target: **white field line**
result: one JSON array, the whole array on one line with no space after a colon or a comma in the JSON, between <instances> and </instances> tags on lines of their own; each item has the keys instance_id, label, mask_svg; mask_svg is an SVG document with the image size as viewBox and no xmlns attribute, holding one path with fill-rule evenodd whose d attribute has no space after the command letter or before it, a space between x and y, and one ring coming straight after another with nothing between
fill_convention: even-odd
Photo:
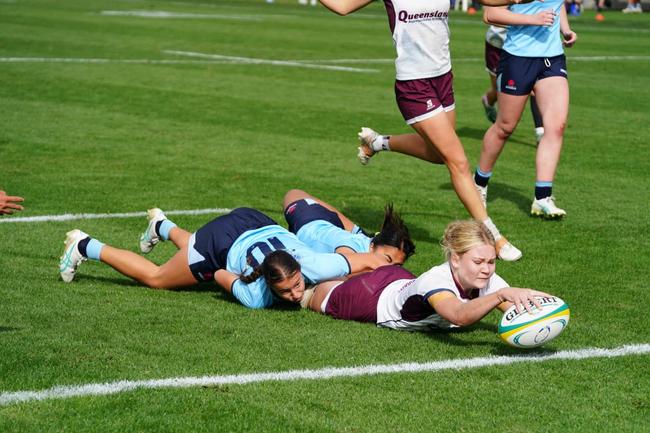
<instances>
[{"instance_id":1,"label":"white field line","mask_svg":"<svg viewBox=\"0 0 650 433\"><path fill-rule=\"evenodd\" d=\"M186 51L164 50L163 53L168 54L192 57L196 57L217 60L229 60L236 61L248 64L260 64L295 67L328 70L368 73L375 73L379 70L373 69L365 69L337 66L331 66L309 63L305 63L309 61L295 61L273 60L243 57L221 55Z\"/></svg>"},{"instance_id":2,"label":"white field line","mask_svg":"<svg viewBox=\"0 0 650 433\"><path fill-rule=\"evenodd\" d=\"M138 217L146 217L146 212L130 212L126 213L111 213L89 214L73 214L49 215L26 217L0 218L0 224L7 223L22 223L64 221L95 219L127 218ZM223 208L208 208L210 209L177 210L165 211L165 215L193 215L216 214L224 214L228 213L233 209Z\"/></svg>"},{"instance_id":3,"label":"white field line","mask_svg":"<svg viewBox=\"0 0 650 433\"><path fill-rule=\"evenodd\" d=\"M107 16L127 16L147 18L166 19L215 19L238 20L245 20L260 21L268 17L265 16L253 15L212 14L186 13L182 13L163 11L157 11L135 10L127 11L105 10L99 13L100 15Z\"/></svg>"},{"instance_id":4,"label":"white field line","mask_svg":"<svg viewBox=\"0 0 650 433\"><path fill-rule=\"evenodd\" d=\"M229 61L207 60L184 60L162 59L117 59L95 58L61 58L39 57L0 57L0 63L69 63L92 64L108 64L113 63L136 64L160 64L164 65L168 64L173 65L177 64L181 65L186 64L226 64L241 63L243 62Z\"/></svg>"},{"instance_id":5,"label":"white field line","mask_svg":"<svg viewBox=\"0 0 650 433\"><path fill-rule=\"evenodd\" d=\"M650 344L637 344L610 349L592 348L535 355L493 356L477 358L444 360L425 363L408 363L336 368L331 367L315 370L299 370L233 375L193 377L181 377L161 379L132 381L126 380L104 383L94 383L72 386L58 386L38 391L0 392L0 407L23 402L88 396L109 395L141 389L182 388L203 386L236 385L274 381L279 382L302 380L322 380L340 377L353 377L384 374L444 371L508 365L526 362L538 363L554 360L577 360L593 358L609 358L650 353Z\"/></svg>"}]
</instances>

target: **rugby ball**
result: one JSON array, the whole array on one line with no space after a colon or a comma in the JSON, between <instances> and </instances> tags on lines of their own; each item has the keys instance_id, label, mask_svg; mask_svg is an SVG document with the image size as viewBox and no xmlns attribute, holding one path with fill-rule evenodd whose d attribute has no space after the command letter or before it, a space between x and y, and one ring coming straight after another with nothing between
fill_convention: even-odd
<instances>
[{"instance_id":1,"label":"rugby ball","mask_svg":"<svg viewBox=\"0 0 650 433\"><path fill-rule=\"evenodd\" d=\"M531 348L540 346L556 338L568 325L570 317L570 308L561 298L550 296L548 297L537 297L541 305L541 309L531 305L532 309L531 314L525 309L518 314L514 305L505 312L500 322L498 329L499 337L506 343L512 346L522 348Z\"/></svg>"}]
</instances>

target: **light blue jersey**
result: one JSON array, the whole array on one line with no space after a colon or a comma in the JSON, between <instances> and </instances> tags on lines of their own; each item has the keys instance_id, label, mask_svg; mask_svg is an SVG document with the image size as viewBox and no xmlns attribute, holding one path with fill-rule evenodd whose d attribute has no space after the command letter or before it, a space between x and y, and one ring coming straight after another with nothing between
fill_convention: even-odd
<instances>
[{"instance_id":1,"label":"light blue jersey","mask_svg":"<svg viewBox=\"0 0 650 433\"><path fill-rule=\"evenodd\" d=\"M230 248L227 257L227 270L235 274L246 275L250 274L253 268L262 263L266 255L275 250L285 250L289 253L300 263L302 274L307 284L313 284L325 280L342 277L350 273L350 267L346 258L339 254L318 253L303 243L292 233L279 225L270 225L258 229L246 231L236 239ZM274 295L261 276L259 279L249 284L236 280L232 287L232 294L245 306L251 308L263 308L271 306L274 302Z\"/></svg>"},{"instance_id":2,"label":"light blue jersey","mask_svg":"<svg viewBox=\"0 0 650 433\"><path fill-rule=\"evenodd\" d=\"M564 54L560 30L560 10L564 5L564 0L544 0L543 2L535 1L525 4L515 4L508 7L511 12L522 14L533 15L545 10L551 9L557 14L552 26L518 25L512 25L508 27L507 37L503 47L504 50L513 55L523 57L552 57Z\"/></svg>"},{"instance_id":3,"label":"light blue jersey","mask_svg":"<svg viewBox=\"0 0 650 433\"><path fill-rule=\"evenodd\" d=\"M370 251L370 247L371 239L362 233L352 233L346 230L342 229L327 221L321 220L316 220L302 226L297 233L298 239L315 251L322 253L333 253L339 247L347 247L358 253L366 253Z\"/></svg>"}]
</instances>

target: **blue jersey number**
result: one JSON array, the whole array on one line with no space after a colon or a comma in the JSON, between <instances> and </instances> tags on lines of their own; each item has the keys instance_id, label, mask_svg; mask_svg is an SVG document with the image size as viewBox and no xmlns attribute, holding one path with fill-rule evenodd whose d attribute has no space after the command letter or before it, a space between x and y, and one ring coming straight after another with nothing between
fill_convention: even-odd
<instances>
[{"instance_id":1,"label":"blue jersey number","mask_svg":"<svg viewBox=\"0 0 650 433\"><path fill-rule=\"evenodd\" d=\"M259 266L260 262L253 256L253 251L258 248L264 257L265 257L273 251L278 250L282 250L286 249L283 243L276 237L272 237L262 241L257 242L249 247L246 253L247 262L251 267L255 268Z\"/></svg>"}]
</instances>

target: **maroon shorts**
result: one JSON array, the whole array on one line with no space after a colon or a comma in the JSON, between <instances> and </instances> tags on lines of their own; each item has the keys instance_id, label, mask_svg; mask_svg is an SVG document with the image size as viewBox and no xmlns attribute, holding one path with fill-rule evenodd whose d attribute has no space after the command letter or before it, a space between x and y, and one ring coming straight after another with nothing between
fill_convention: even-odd
<instances>
[{"instance_id":1,"label":"maroon shorts","mask_svg":"<svg viewBox=\"0 0 650 433\"><path fill-rule=\"evenodd\" d=\"M453 87L453 77L452 70L440 76L431 78L401 81L396 79L395 86L395 91L398 107L404 118L409 125L420 121L438 114L443 111L450 111L454 109L455 101Z\"/></svg>"},{"instance_id":2,"label":"maroon shorts","mask_svg":"<svg viewBox=\"0 0 650 433\"><path fill-rule=\"evenodd\" d=\"M485 44L485 62L486 70L492 75L496 77L500 58L501 57L502 49L493 46L486 41Z\"/></svg>"},{"instance_id":3,"label":"maroon shorts","mask_svg":"<svg viewBox=\"0 0 650 433\"><path fill-rule=\"evenodd\" d=\"M416 279L415 275L398 265L389 265L378 268L372 272L363 274L353 277L334 288L331 293L325 309L325 314L337 319L376 323L377 317L377 303L382 292L390 283L402 279Z\"/></svg>"}]
</instances>

